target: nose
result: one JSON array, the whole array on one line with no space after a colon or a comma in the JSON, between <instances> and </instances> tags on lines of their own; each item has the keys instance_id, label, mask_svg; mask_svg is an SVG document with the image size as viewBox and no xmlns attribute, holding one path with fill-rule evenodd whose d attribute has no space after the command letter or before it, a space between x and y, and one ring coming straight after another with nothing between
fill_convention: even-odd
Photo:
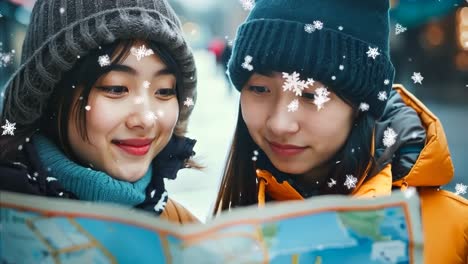
<instances>
[{"instance_id":1,"label":"nose","mask_svg":"<svg viewBox=\"0 0 468 264\"><path fill-rule=\"evenodd\" d=\"M298 112L288 112L287 104L291 103L289 102L287 103L278 103L274 110L268 118L266 123L267 127L274 136L281 138L285 136L293 134L298 132L300 127L298 120Z\"/></svg>"},{"instance_id":2,"label":"nose","mask_svg":"<svg viewBox=\"0 0 468 264\"><path fill-rule=\"evenodd\" d=\"M143 129L149 129L155 126L155 123L157 118L155 109L152 109L155 107L151 107L147 101L141 98L137 98L135 103L130 106L129 114L126 119L126 124L128 128L132 129L136 128Z\"/></svg>"}]
</instances>

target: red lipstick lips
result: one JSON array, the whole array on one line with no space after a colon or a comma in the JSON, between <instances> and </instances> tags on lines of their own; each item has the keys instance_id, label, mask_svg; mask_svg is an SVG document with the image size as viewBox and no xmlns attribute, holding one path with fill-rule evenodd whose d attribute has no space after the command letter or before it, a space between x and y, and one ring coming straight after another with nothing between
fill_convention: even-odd
<instances>
[{"instance_id":1,"label":"red lipstick lips","mask_svg":"<svg viewBox=\"0 0 468 264\"><path fill-rule=\"evenodd\" d=\"M112 139L112 143L119 147L119 148L132 155L141 156L147 154L150 148L153 139L139 138L134 138L136 139L113 140Z\"/></svg>"}]
</instances>

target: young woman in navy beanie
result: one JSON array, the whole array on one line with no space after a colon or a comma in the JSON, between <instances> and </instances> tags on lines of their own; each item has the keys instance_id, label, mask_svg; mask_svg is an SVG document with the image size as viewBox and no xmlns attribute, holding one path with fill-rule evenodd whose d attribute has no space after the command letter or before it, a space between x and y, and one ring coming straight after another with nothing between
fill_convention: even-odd
<instances>
[{"instance_id":1,"label":"young woman in navy beanie","mask_svg":"<svg viewBox=\"0 0 468 264\"><path fill-rule=\"evenodd\" d=\"M2 107L1 120L5 130L0 138L0 190L52 197L76 199L93 202L118 204L141 209L178 223L197 221L188 211L168 197L164 184L164 178L175 179L179 169L197 165L192 160L195 140L184 137L189 117L196 99L196 71L193 55L183 36L180 21L166 0L122 0L118 1L88 0L63 1L57 0L37 0L32 11L31 21L24 41L20 66L4 87L5 97Z\"/></svg>"},{"instance_id":2,"label":"young woman in navy beanie","mask_svg":"<svg viewBox=\"0 0 468 264\"><path fill-rule=\"evenodd\" d=\"M461 197L438 188L452 180L454 171L443 128L437 118L416 98L400 85L393 85L395 71L389 57L389 0L367 0L357 1L335 0L259 0L244 23L239 27L228 67L228 74L234 86L241 94L237 126L215 207L215 213L237 207L255 204L261 206L270 201L299 200L318 195L333 194L352 195L356 197L373 197L391 194L394 189L405 189L409 186L416 187L421 200L424 238L424 263L467 263L468 255L468 202Z\"/></svg>"}]
</instances>

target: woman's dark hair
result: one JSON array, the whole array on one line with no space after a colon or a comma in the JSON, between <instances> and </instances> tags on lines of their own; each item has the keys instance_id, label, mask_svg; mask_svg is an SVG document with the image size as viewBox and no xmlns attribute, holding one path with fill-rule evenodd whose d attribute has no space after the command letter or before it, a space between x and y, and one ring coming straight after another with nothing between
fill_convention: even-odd
<instances>
[{"instance_id":1,"label":"woman's dark hair","mask_svg":"<svg viewBox=\"0 0 468 264\"><path fill-rule=\"evenodd\" d=\"M130 48L139 40L122 40L101 47L92 51L76 63L73 68L63 74L61 80L56 86L48 102L48 107L39 120L30 125L22 126L17 126L14 136L2 137L0 140L0 160L17 161L22 161L20 146L38 130L54 142L67 156L73 160L78 161L71 150L68 138L68 121L72 112L72 107L77 108L75 121L80 135L84 140L88 140L86 125L86 112L85 107L87 103L89 95L94 84L100 77L109 71L109 67L101 67L98 62L98 58L103 55L110 54L111 64L119 64L129 56ZM181 71L169 51L159 44L148 41L146 43L160 58L169 70L175 74L177 86L176 87L178 102L181 102L179 89L181 89L182 78ZM83 87L78 96L78 101L73 107L73 100L77 92L73 89L78 89L78 86ZM173 132L177 134L178 130Z\"/></svg>"},{"instance_id":2,"label":"woman's dark hair","mask_svg":"<svg viewBox=\"0 0 468 264\"><path fill-rule=\"evenodd\" d=\"M255 204L257 203L257 178L255 174L255 169L252 160L252 151L258 149L258 147L251 137L241 113L241 108L239 107L238 118L233 141L230 149L214 209L214 214L227 209ZM370 163L370 167L369 172L373 169L375 162L372 151L373 129L374 131L375 119L370 115L364 112L356 117L354 126L351 131L344 145L331 160L336 162L330 162L333 167L330 171L329 178L336 180L336 185L332 188L327 188L320 190L320 194L348 194L353 191L344 186L347 174L352 174L360 180L362 177L366 177L365 172Z\"/></svg>"}]
</instances>

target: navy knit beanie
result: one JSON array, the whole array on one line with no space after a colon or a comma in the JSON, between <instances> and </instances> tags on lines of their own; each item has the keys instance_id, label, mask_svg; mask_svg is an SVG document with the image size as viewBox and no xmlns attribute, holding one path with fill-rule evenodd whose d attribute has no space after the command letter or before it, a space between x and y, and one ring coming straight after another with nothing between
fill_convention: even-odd
<instances>
[{"instance_id":1,"label":"navy knit beanie","mask_svg":"<svg viewBox=\"0 0 468 264\"><path fill-rule=\"evenodd\" d=\"M324 84L339 96L348 100L357 107L363 103L369 106L368 112L378 119L386 106L386 98L392 86L394 78L394 69L389 56L389 0L361 0L357 1L339 0L258 0L247 19L238 29L232 55L228 64L228 74L236 89L240 90L254 72L262 73L271 71L293 73L294 71L300 73L302 79L312 78Z\"/></svg>"}]
</instances>

